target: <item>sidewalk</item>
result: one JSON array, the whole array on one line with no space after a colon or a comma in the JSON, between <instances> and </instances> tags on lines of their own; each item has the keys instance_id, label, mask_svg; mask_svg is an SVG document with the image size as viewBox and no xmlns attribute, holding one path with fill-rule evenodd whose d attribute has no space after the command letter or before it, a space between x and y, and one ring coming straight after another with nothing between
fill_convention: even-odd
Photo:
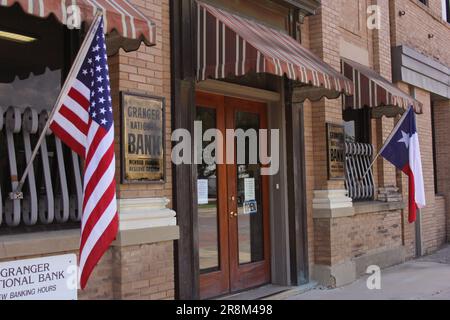
<instances>
[{"instance_id":1,"label":"sidewalk","mask_svg":"<svg viewBox=\"0 0 450 320\"><path fill-rule=\"evenodd\" d=\"M316 288L304 293L288 297L287 300L349 300L353 299L366 300L378 300L382 299L395 300L450 300L450 246L447 247L432 255L408 262L401 265L382 270L381 273L381 290L368 290L366 283L368 276L363 277L352 284L341 288L329 290Z\"/></svg>"}]
</instances>

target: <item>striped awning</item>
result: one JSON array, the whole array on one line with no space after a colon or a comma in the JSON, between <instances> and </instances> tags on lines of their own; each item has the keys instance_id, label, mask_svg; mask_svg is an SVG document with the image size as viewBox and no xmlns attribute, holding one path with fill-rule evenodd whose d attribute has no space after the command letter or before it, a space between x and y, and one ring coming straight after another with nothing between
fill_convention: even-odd
<instances>
[{"instance_id":1,"label":"striped awning","mask_svg":"<svg viewBox=\"0 0 450 320\"><path fill-rule=\"evenodd\" d=\"M279 76L284 76L308 86L303 92L309 92L309 94L302 95L302 99L316 100L325 96L331 99L336 98L342 93L352 95L353 85L350 80L328 65L310 51L302 46L294 39L287 34L241 16L199 1L197 1L198 7L198 44L197 79L201 81L209 78L220 79L232 76L242 76L252 72L273 74Z\"/></svg>"},{"instance_id":2,"label":"striped awning","mask_svg":"<svg viewBox=\"0 0 450 320\"><path fill-rule=\"evenodd\" d=\"M375 117L386 116L392 117L402 113L412 105L416 113L422 113L422 104L418 101L395 86L376 72L368 67L348 59L342 58L342 70L344 75L353 81L354 87L354 95L351 97L345 97L343 105L345 109L359 109L365 107L369 107L373 109L371 114Z\"/></svg>"},{"instance_id":3,"label":"striped awning","mask_svg":"<svg viewBox=\"0 0 450 320\"><path fill-rule=\"evenodd\" d=\"M23 11L32 15L45 18L52 14L62 23L69 26L75 21L83 21L91 23L97 10L103 11L105 27L105 32L107 32L114 41L113 46L116 51L120 46L128 51L137 49L142 41L149 46L156 44L156 29L154 23L149 20L144 14L126 0L0 0L0 5L8 7L16 4L20 5ZM77 13L79 13L79 19L74 18ZM108 53L112 53L110 48L108 48Z\"/></svg>"}]
</instances>

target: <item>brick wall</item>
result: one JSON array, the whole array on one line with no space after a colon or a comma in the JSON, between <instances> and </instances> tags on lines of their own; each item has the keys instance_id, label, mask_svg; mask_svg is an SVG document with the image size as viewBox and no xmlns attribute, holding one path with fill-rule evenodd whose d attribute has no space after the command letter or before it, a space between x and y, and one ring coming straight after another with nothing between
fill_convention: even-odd
<instances>
[{"instance_id":1,"label":"brick wall","mask_svg":"<svg viewBox=\"0 0 450 320\"><path fill-rule=\"evenodd\" d=\"M389 27L389 5L387 0L367 0L349 1L322 1L322 7L319 14L308 18L309 41L307 42L313 51L339 70L340 52L339 48L342 40L358 47L367 52L369 59L369 66L373 67L386 78L391 79L391 65ZM402 245L402 231L401 214L398 210L393 212L368 213L346 218L320 219L314 219L313 226L313 231L309 231L309 239L313 239L314 257L313 262L320 265L332 265L347 261L369 251L384 250ZM307 176L308 202L311 196L311 186L315 189L343 189L343 185L335 182L327 181L325 127L324 122L342 123L342 107L340 98L332 101L323 101L319 103L305 104L305 126L307 170L311 174ZM373 120L373 143L379 148L392 130L394 123L393 119ZM395 169L381 160L376 164L376 180L384 185L396 183ZM380 5L381 9L382 27L379 31L368 30L366 23L367 17L367 7L374 4ZM359 18L349 21L348 15ZM308 126L308 121L312 121L312 127Z\"/></svg>"},{"instance_id":2,"label":"brick wall","mask_svg":"<svg viewBox=\"0 0 450 320\"><path fill-rule=\"evenodd\" d=\"M444 158L450 147L447 145L445 135L447 131L448 122L445 122L445 108L438 108L439 104L448 105L448 101L436 102L434 127L436 136L436 156L438 191L434 187L434 176L432 122L431 101L436 99L422 89L414 88L417 99L424 104L424 113L417 117L422 156L427 203L427 207L422 210L422 248L424 254L432 252L439 248L446 240L449 231L448 224L448 200L446 170L448 158ZM406 45L429 57L434 59L450 67L450 25L442 20L441 0L430 0L427 7L416 0L396 0L390 2L391 15L391 40L392 46ZM405 244L411 257L415 255L414 244L415 233L414 228L405 222ZM402 185L405 193L407 189L406 179L402 177ZM406 92L409 91L406 84L398 84L400 88ZM397 13L402 9L407 14L401 17ZM441 194L447 198L447 206L445 199L436 193ZM430 39L429 34L434 35Z\"/></svg>"},{"instance_id":3,"label":"brick wall","mask_svg":"<svg viewBox=\"0 0 450 320\"><path fill-rule=\"evenodd\" d=\"M117 248L111 247L105 254L100 261L98 265L94 269L92 274L85 289L86 290L78 290L78 298L81 300L109 300L117 298L114 292L114 284L115 280L114 275L115 270L113 269L118 265L115 265L115 259L114 255Z\"/></svg>"},{"instance_id":4,"label":"brick wall","mask_svg":"<svg viewBox=\"0 0 450 320\"><path fill-rule=\"evenodd\" d=\"M359 214L355 216L330 219L315 219L314 223L316 235L314 248L316 252L315 259L315 263L321 265L337 265L366 254L380 252L402 246L402 215L398 210L392 211Z\"/></svg>"},{"instance_id":5,"label":"brick wall","mask_svg":"<svg viewBox=\"0 0 450 320\"><path fill-rule=\"evenodd\" d=\"M331 257L332 255L330 241L331 243L331 226L330 219L314 219L314 249L315 253L314 258L314 263L320 265L331 265Z\"/></svg>"},{"instance_id":6,"label":"brick wall","mask_svg":"<svg viewBox=\"0 0 450 320\"><path fill-rule=\"evenodd\" d=\"M450 141L448 138L448 125L450 122L450 101L445 101L435 102L433 109L434 120L435 138L435 145L439 146L436 150L436 173L438 178L437 181L437 193L446 197L446 208L448 208L450 204L450 164L449 160L450 156ZM447 229L447 241L450 241L450 211L446 209L446 220L444 223Z\"/></svg>"},{"instance_id":7,"label":"brick wall","mask_svg":"<svg viewBox=\"0 0 450 320\"><path fill-rule=\"evenodd\" d=\"M428 3L428 8L425 6L425 10L427 10L427 9L432 13L434 17L441 19L442 19L443 15L442 8L442 1L440 0L429 0ZM424 6L420 1L415 1L420 3L417 4L423 6Z\"/></svg>"},{"instance_id":8,"label":"brick wall","mask_svg":"<svg viewBox=\"0 0 450 320\"><path fill-rule=\"evenodd\" d=\"M417 0L390 0L391 18L391 38L392 46L397 46L403 44L413 48L422 53L443 63L450 67L450 24L442 20L441 7L441 0L429 0L429 7L425 6ZM398 13L401 10L405 11L406 15L400 17ZM435 36L431 39L427 38L430 33Z\"/></svg>"},{"instance_id":9,"label":"brick wall","mask_svg":"<svg viewBox=\"0 0 450 320\"><path fill-rule=\"evenodd\" d=\"M166 197L172 200L172 176L171 147L171 92L170 45L169 0L135 0L131 2L156 24L156 46L148 47L142 44L139 50L127 53L122 50L116 55L109 58L113 105L116 125L116 159L120 159L120 91L128 91L163 97L166 99L165 125L166 125L165 149L166 155L166 184L148 184L118 185L118 198ZM120 181L120 161L117 161L117 181Z\"/></svg>"},{"instance_id":10,"label":"brick wall","mask_svg":"<svg viewBox=\"0 0 450 320\"><path fill-rule=\"evenodd\" d=\"M428 92L418 88L414 88L414 95L423 105L423 114L417 115L417 127L419 134L419 139L421 150L423 172L427 207L421 210L422 220L422 250L424 254L430 253L440 248L446 242L446 219L447 211L444 198L436 195L437 190L435 190L434 181L433 138L432 123L431 94ZM405 226L404 235L408 256L415 257L415 228L414 224L409 224L407 220L407 212L405 212ZM405 199L408 197L407 177L400 173L398 177L401 182L402 191ZM439 122L434 124L439 133L446 129L446 125ZM398 83L399 88L406 92L409 92L408 85L402 83ZM445 152L445 144L441 145L436 140L439 152Z\"/></svg>"},{"instance_id":11,"label":"brick wall","mask_svg":"<svg viewBox=\"0 0 450 320\"><path fill-rule=\"evenodd\" d=\"M325 123L329 122L338 124L342 124L342 105L340 99L329 100L323 98L320 102L312 102L313 144L314 174L314 187L316 190L327 189L343 189L343 182L337 181L328 181L327 172L326 133ZM309 39L310 49L327 63L332 66L337 70L340 70L340 36L338 28L339 14L340 10L338 1L328 1L322 1L322 5L316 16L309 17Z\"/></svg>"},{"instance_id":12,"label":"brick wall","mask_svg":"<svg viewBox=\"0 0 450 320\"><path fill-rule=\"evenodd\" d=\"M120 151L121 147L120 136L120 91L127 91L156 96L164 97L166 102L165 111L165 130L166 182L162 184L136 184L128 185L118 184L117 189L117 198L140 198L165 197L172 201L171 125L171 85L169 0L132 0L131 2L156 24L156 46L148 47L142 44L138 50L128 53L122 50L117 54L109 58L113 105L115 118L117 173L116 180L120 182ZM99 298L111 298L112 293L114 298L133 299L170 299L174 297L174 280L173 241L167 242L127 247L115 247L104 257L95 271L87 290L80 295L84 299Z\"/></svg>"},{"instance_id":13,"label":"brick wall","mask_svg":"<svg viewBox=\"0 0 450 320\"><path fill-rule=\"evenodd\" d=\"M313 137L314 133L314 126L312 118L312 103L306 100L303 107L304 123L305 156L306 188L307 218L308 254L310 266L314 262L314 258L316 254L315 245L315 229L313 218L313 210L312 206L313 200L313 193L315 182L315 177L314 168L315 164L314 159Z\"/></svg>"},{"instance_id":14,"label":"brick wall","mask_svg":"<svg viewBox=\"0 0 450 320\"><path fill-rule=\"evenodd\" d=\"M440 40L449 38L448 27L436 18L438 10L436 4L430 3L429 9L417 4L415 0L361 0L353 1L342 0L338 1L322 1L322 7L319 13L304 20L309 25L303 29L309 32L309 38L305 43L328 63L338 68L336 62L339 58L339 44L343 41L359 48L369 56L368 65L388 80L392 79L391 46L406 42L411 46L417 46L434 53L437 57L443 54L443 48L429 47L428 32L424 31L424 26L417 22L418 17L423 16L425 26L435 30ZM394 211L360 214L352 217L324 219L313 219L313 229L307 232L314 251L313 262L320 265L335 265L367 253L379 252L404 245L409 256L415 256L415 225L408 223L408 211ZM445 240L446 212L444 198L435 195L434 184L434 167L433 163L430 94L420 90L416 90L417 99L425 103L424 114L418 116L426 190L428 206L422 212L422 243L424 252L431 252L440 247ZM329 121L339 123L342 119L340 99L332 101L322 101L318 103L305 103L305 125L308 204L312 196L311 190L340 188L338 184L327 181L326 173L325 134L324 122ZM407 179L389 163L381 158L374 167L376 186L398 185L407 198ZM398 119L384 118L372 122L372 142L377 149L381 148ZM369 30L366 26L366 10L368 5L378 5L381 10L381 30ZM403 19L398 17L399 7L406 8L407 14ZM415 32L420 29L419 45L414 45ZM406 93L410 88L404 84L398 84ZM350 21L348 15L356 18ZM313 209L308 205L308 212ZM447 170L444 165L441 170Z\"/></svg>"},{"instance_id":15,"label":"brick wall","mask_svg":"<svg viewBox=\"0 0 450 320\"><path fill-rule=\"evenodd\" d=\"M312 206L313 190L338 189L344 189L344 184L340 181L328 181L327 172L326 131L325 122L342 124L342 106L339 99L333 100L323 99L317 102L305 101L304 106L304 122L306 174L308 230L309 260L310 265L317 263L317 259L326 259L329 250L325 244L330 242L320 226L316 226L317 221L313 220L313 210ZM309 48L327 63L340 70L340 64L338 19L340 11L338 1L323 1L320 9L317 14L306 18L302 30L302 44Z\"/></svg>"},{"instance_id":16,"label":"brick wall","mask_svg":"<svg viewBox=\"0 0 450 320\"><path fill-rule=\"evenodd\" d=\"M331 237L333 252L331 259L332 264L338 264L344 262L350 258L355 258L370 252L383 251L392 248L398 247L402 245L401 236L401 216L398 211L387 211L389 212L366 213L357 215L353 217L341 218L335 219L332 224Z\"/></svg>"},{"instance_id":17,"label":"brick wall","mask_svg":"<svg viewBox=\"0 0 450 320\"><path fill-rule=\"evenodd\" d=\"M169 12L169 0L131 0L143 13L155 23L157 32L156 45L152 47L146 47L143 43L138 51L127 53L121 49L119 53L109 58L110 73L115 125L116 142L115 146L116 156L116 167L117 194L118 198L140 198L165 197L172 201L171 146L171 104L170 35ZM165 242L124 247L118 246L113 246L106 252L93 272L85 290L79 292L79 299L85 300L98 299L174 299L174 274L173 241ZM150 95L164 97L166 101L165 121L166 127L165 137L166 141L166 180L165 184L133 185L120 185L120 151L121 147L120 136L121 129L120 114L120 91L130 91ZM27 256L20 259L34 258L38 256ZM65 254L62 252L57 252L53 254Z\"/></svg>"},{"instance_id":18,"label":"brick wall","mask_svg":"<svg viewBox=\"0 0 450 320\"><path fill-rule=\"evenodd\" d=\"M116 248L113 253L115 266L114 271L114 280L113 287L115 296L124 299L145 299L149 300L170 299L174 299L174 265L172 249L174 244L170 241L160 243L126 247L122 248Z\"/></svg>"},{"instance_id":19,"label":"brick wall","mask_svg":"<svg viewBox=\"0 0 450 320\"><path fill-rule=\"evenodd\" d=\"M174 299L174 265L172 249L174 245L172 241L158 243L125 247L112 246L101 259L99 263L94 269L85 290L78 290L78 300L144 299ZM74 253L78 255L78 251L71 251L69 252L56 252L51 255L60 255ZM20 259L29 259L43 257L47 255L34 255L32 256L20 257ZM9 261L9 258L4 261Z\"/></svg>"}]
</instances>

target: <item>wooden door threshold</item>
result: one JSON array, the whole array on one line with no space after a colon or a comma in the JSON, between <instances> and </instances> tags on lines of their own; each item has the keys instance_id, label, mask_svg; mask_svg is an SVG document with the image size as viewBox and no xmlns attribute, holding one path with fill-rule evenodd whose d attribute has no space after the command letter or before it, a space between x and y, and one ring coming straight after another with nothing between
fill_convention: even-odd
<instances>
[{"instance_id":1,"label":"wooden door threshold","mask_svg":"<svg viewBox=\"0 0 450 320\"><path fill-rule=\"evenodd\" d=\"M241 292L228 295L216 298L215 300L261 300L266 298L270 298L270 296L277 295L290 290L294 287L285 286L281 286L269 284L270 285L265 285L257 288L246 290Z\"/></svg>"}]
</instances>

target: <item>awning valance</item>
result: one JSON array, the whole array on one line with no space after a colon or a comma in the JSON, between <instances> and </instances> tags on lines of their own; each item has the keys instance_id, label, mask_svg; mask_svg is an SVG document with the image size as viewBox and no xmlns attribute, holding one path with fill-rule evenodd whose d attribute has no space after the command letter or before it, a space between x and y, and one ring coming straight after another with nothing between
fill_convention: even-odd
<instances>
[{"instance_id":1,"label":"awning valance","mask_svg":"<svg viewBox=\"0 0 450 320\"><path fill-rule=\"evenodd\" d=\"M62 23L66 25L73 24L74 21L82 21L89 23L93 20L96 10L101 10L104 14L105 29L111 38L108 43L112 47L107 49L109 54L121 47L127 51L136 50L142 41L149 46L156 44L156 29L154 23L149 20L144 14L126 0L24 0L0 0L0 5L8 7L16 4L20 5L24 12L32 15L45 18L52 14ZM74 17L78 12L80 15L79 20Z\"/></svg>"},{"instance_id":2,"label":"awning valance","mask_svg":"<svg viewBox=\"0 0 450 320\"><path fill-rule=\"evenodd\" d=\"M252 20L202 2L198 1L198 34L197 79L201 81L209 78L222 79L231 76L242 76L250 72L263 73L268 73L280 76L286 75L289 79L297 81L308 86L312 90L304 89L311 94L303 95L302 99L316 100L325 96L331 99L336 98L342 93L352 95L353 85L350 80L328 65L310 51L299 44L295 39L284 33Z\"/></svg>"},{"instance_id":3,"label":"awning valance","mask_svg":"<svg viewBox=\"0 0 450 320\"><path fill-rule=\"evenodd\" d=\"M351 60L342 58L342 71L345 76L354 82L354 95L351 97L345 97L343 105L344 109L359 109L365 107L373 108L372 113L374 117L379 117L383 115L392 117L403 113L409 106L413 106L416 113L422 113L422 104L418 101L395 86L376 72L368 67Z\"/></svg>"}]
</instances>

